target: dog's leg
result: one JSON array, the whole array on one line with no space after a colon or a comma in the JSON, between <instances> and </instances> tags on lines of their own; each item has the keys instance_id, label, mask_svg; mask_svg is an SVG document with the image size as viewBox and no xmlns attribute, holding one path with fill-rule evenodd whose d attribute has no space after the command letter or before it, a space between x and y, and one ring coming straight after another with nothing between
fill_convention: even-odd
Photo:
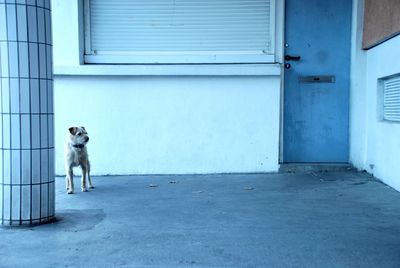
<instances>
[{"instance_id":1,"label":"dog's leg","mask_svg":"<svg viewBox=\"0 0 400 268\"><path fill-rule=\"evenodd\" d=\"M70 167L68 168L67 179L67 184L68 188L67 192L68 194L72 194L74 192L73 175L73 171L72 167Z\"/></svg>"},{"instance_id":2,"label":"dog's leg","mask_svg":"<svg viewBox=\"0 0 400 268\"><path fill-rule=\"evenodd\" d=\"M70 189L69 188L69 177L67 174L65 178L66 186L66 190ZM68 169L67 172L68 174Z\"/></svg>"},{"instance_id":3,"label":"dog's leg","mask_svg":"<svg viewBox=\"0 0 400 268\"><path fill-rule=\"evenodd\" d=\"M90 171L90 162L88 162L87 168L87 172L89 187L91 189L95 188L94 187L91 180Z\"/></svg>"},{"instance_id":4,"label":"dog's leg","mask_svg":"<svg viewBox=\"0 0 400 268\"><path fill-rule=\"evenodd\" d=\"M83 165L82 166L82 180L81 184L82 182L81 186L82 192L87 192L86 181L87 167Z\"/></svg>"}]
</instances>

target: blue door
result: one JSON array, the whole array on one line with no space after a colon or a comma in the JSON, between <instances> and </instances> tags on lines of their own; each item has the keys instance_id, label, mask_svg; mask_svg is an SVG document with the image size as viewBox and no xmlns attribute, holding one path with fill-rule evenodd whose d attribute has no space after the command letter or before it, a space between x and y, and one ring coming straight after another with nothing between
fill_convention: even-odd
<instances>
[{"instance_id":1,"label":"blue door","mask_svg":"<svg viewBox=\"0 0 400 268\"><path fill-rule=\"evenodd\" d=\"M284 90L283 148L283 162L290 163L348 163L349 106L349 97L350 51L352 0L286 0L285 29L285 57Z\"/></svg>"}]
</instances>

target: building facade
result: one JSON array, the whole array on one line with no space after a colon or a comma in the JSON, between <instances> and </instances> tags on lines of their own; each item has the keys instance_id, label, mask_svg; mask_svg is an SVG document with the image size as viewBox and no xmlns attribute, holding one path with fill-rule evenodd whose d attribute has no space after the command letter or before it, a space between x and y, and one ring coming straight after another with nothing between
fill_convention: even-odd
<instances>
[{"instance_id":1,"label":"building facade","mask_svg":"<svg viewBox=\"0 0 400 268\"><path fill-rule=\"evenodd\" d=\"M64 175L63 144L68 128L75 125L84 125L90 133L89 151L94 174L169 174L259 172L277 172L281 163L349 163L361 170L366 170L395 188L400 189L399 151L400 147L400 124L380 118L382 80L400 73L397 56L400 37L396 36L368 50L363 50L361 44L363 29L364 1L302 1L303 12L295 12L289 16L299 2L278 0L233 1L227 6L223 6L225 1L203 1L203 5L190 5L185 1L164 7L156 9L149 4L117 9L105 1L63 1L53 0L53 9L56 174ZM116 41L118 29L131 29L134 35ZM134 17L153 22L140 28ZM213 33L204 38L206 31Z\"/></svg>"}]
</instances>

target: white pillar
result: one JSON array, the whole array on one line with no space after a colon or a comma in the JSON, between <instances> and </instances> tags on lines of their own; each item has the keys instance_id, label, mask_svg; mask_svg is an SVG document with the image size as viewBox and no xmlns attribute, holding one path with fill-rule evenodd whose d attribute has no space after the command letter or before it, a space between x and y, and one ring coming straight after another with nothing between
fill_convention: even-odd
<instances>
[{"instance_id":1,"label":"white pillar","mask_svg":"<svg viewBox=\"0 0 400 268\"><path fill-rule=\"evenodd\" d=\"M54 130L52 60L51 16L50 0L0 0L0 111L1 115L0 122L0 221L1 225L19 225L43 223L53 219L55 214L54 137Z\"/></svg>"}]
</instances>

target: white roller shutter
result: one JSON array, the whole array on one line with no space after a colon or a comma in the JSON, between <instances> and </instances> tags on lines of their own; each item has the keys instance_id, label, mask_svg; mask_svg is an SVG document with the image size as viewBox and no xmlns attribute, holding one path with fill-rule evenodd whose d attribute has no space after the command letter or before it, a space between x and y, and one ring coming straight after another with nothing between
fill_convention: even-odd
<instances>
[{"instance_id":1,"label":"white roller shutter","mask_svg":"<svg viewBox=\"0 0 400 268\"><path fill-rule=\"evenodd\" d=\"M85 5L86 37L86 61L90 63L205 63L232 62L268 62L273 61L274 47L275 9L274 0L149 0L145 1L125 0L87 0Z\"/></svg>"}]
</instances>

